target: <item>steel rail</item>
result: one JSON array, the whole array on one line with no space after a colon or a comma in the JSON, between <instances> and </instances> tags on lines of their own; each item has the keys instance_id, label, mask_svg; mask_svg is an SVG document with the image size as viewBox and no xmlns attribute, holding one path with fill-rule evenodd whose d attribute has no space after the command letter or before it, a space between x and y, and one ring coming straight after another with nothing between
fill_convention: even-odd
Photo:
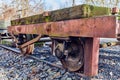
<instances>
[{"instance_id":1,"label":"steel rail","mask_svg":"<svg viewBox=\"0 0 120 80\"><path fill-rule=\"evenodd\" d=\"M41 59L38 58L31 55L26 55L26 56L34 59L38 61L43 62L50 65L57 67L61 69L65 69L61 66L59 66L53 63L51 63L45 60ZM9 50L16 53L21 54L21 51L19 50L14 49L3 45L0 45L0 47L4 48L5 49Z\"/></svg>"},{"instance_id":2,"label":"steel rail","mask_svg":"<svg viewBox=\"0 0 120 80\"><path fill-rule=\"evenodd\" d=\"M9 50L16 53L20 54L22 52L20 51L15 49L2 45L0 45L0 47L5 48L3 49Z\"/></svg>"},{"instance_id":3,"label":"steel rail","mask_svg":"<svg viewBox=\"0 0 120 80\"><path fill-rule=\"evenodd\" d=\"M54 63L52 63L42 59L40 59L31 55L26 55L26 56L34 59L35 60L40 61L38 62L43 62L54 67L56 67L63 70L64 68L63 69L62 65L57 65ZM3 49L9 50L13 52L17 53L17 56L19 54L20 56L21 52L22 51L14 49L3 45L0 45L0 47L5 48ZM77 72L74 73L80 76L85 77L85 75L81 73Z\"/></svg>"}]
</instances>

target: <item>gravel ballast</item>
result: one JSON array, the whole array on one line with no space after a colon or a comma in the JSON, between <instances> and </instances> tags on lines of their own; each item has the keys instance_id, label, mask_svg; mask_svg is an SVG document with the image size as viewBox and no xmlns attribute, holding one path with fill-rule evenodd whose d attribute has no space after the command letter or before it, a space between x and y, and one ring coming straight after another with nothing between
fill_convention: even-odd
<instances>
[{"instance_id":1,"label":"gravel ballast","mask_svg":"<svg viewBox=\"0 0 120 80\"><path fill-rule=\"evenodd\" d=\"M13 52L5 50L6 49L0 48L0 80L88 80L88 77L83 77L77 75L77 74L70 72L65 71L67 70L62 70L58 68L54 67L42 62L39 62L31 58L26 56L13 54ZM119 46L114 46L105 48L101 48L100 50L99 63L99 71L98 75L92 78L94 80L120 80L120 46L118 45ZM60 64L60 63L56 57L52 56L49 50L50 50L50 48L42 47L36 47L34 51L34 52L33 56L37 56L35 57L46 60L55 63L56 61L56 64Z\"/></svg>"}]
</instances>

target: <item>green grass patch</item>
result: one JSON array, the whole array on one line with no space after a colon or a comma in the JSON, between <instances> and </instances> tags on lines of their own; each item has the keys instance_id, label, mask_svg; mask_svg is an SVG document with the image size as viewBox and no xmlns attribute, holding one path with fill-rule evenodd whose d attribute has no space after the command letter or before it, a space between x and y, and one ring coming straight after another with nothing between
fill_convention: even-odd
<instances>
[{"instance_id":1,"label":"green grass patch","mask_svg":"<svg viewBox=\"0 0 120 80\"><path fill-rule=\"evenodd\" d=\"M2 39L1 44L11 46L12 44L12 42L11 41L3 40Z\"/></svg>"}]
</instances>

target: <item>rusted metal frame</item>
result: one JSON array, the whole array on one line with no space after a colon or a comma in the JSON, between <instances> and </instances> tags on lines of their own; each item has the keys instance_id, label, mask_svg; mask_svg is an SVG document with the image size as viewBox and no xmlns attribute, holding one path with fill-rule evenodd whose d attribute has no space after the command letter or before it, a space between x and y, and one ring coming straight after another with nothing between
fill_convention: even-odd
<instances>
[{"instance_id":1,"label":"rusted metal frame","mask_svg":"<svg viewBox=\"0 0 120 80\"><path fill-rule=\"evenodd\" d=\"M93 38L86 38L85 42L84 51L84 74L87 76L94 76L98 74L98 68L99 54L99 43L100 39L95 37Z\"/></svg>"},{"instance_id":2,"label":"rusted metal frame","mask_svg":"<svg viewBox=\"0 0 120 80\"><path fill-rule=\"evenodd\" d=\"M41 35L38 35L37 37L23 44L18 46L19 48L23 48L27 46L36 42L41 38Z\"/></svg>"},{"instance_id":3,"label":"rusted metal frame","mask_svg":"<svg viewBox=\"0 0 120 80\"><path fill-rule=\"evenodd\" d=\"M13 32L14 30L14 34L39 34L52 36L63 37L72 36L89 37L102 37L115 38L118 33L118 27L119 29L118 23L118 19L117 21L116 16L102 16L100 17L86 18L82 19L66 20L66 21L50 22L37 24L25 25L12 26L8 28L9 33L10 32Z\"/></svg>"},{"instance_id":4,"label":"rusted metal frame","mask_svg":"<svg viewBox=\"0 0 120 80\"><path fill-rule=\"evenodd\" d=\"M116 37L117 32L119 31L117 31L119 27L115 16L104 16L102 17L91 18L85 19L69 20L65 21L53 22L37 24L28 25L18 26L11 26L11 30L9 26L9 32L13 32L19 34L19 33L32 34L40 34L44 35L45 34L51 36L64 37L69 36L73 36L88 37L92 37L85 40L84 54L85 52L84 57L84 74L88 76L95 76L98 72L98 66L99 44L99 39L94 37L111 37L109 38ZM35 41L33 40L21 45L21 49L22 48L28 45L33 43Z\"/></svg>"}]
</instances>

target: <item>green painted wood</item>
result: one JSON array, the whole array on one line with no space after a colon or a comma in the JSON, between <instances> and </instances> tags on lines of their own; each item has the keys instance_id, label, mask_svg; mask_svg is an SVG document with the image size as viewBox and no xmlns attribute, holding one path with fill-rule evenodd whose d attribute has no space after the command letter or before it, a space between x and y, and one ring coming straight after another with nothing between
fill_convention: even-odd
<instances>
[{"instance_id":1,"label":"green painted wood","mask_svg":"<svg viewBox=\"0 0 120 80\"><path fill-rule=\"evenodd\" d=\"M12 20L11 23L12 26L18 25L33 24L41 23L46 22L58 21L67 20L73 19L86 18L96 16L105 15L109 15L111 11L110 8L104 7L95 6L91 5L83 4L84 5L73 6L75 7L66 8L58 10L48 12L49 14L49 16L43 16L44 14L35 15L28 17L23 18L15 20Z\"/></svg>"}]
</instances>

